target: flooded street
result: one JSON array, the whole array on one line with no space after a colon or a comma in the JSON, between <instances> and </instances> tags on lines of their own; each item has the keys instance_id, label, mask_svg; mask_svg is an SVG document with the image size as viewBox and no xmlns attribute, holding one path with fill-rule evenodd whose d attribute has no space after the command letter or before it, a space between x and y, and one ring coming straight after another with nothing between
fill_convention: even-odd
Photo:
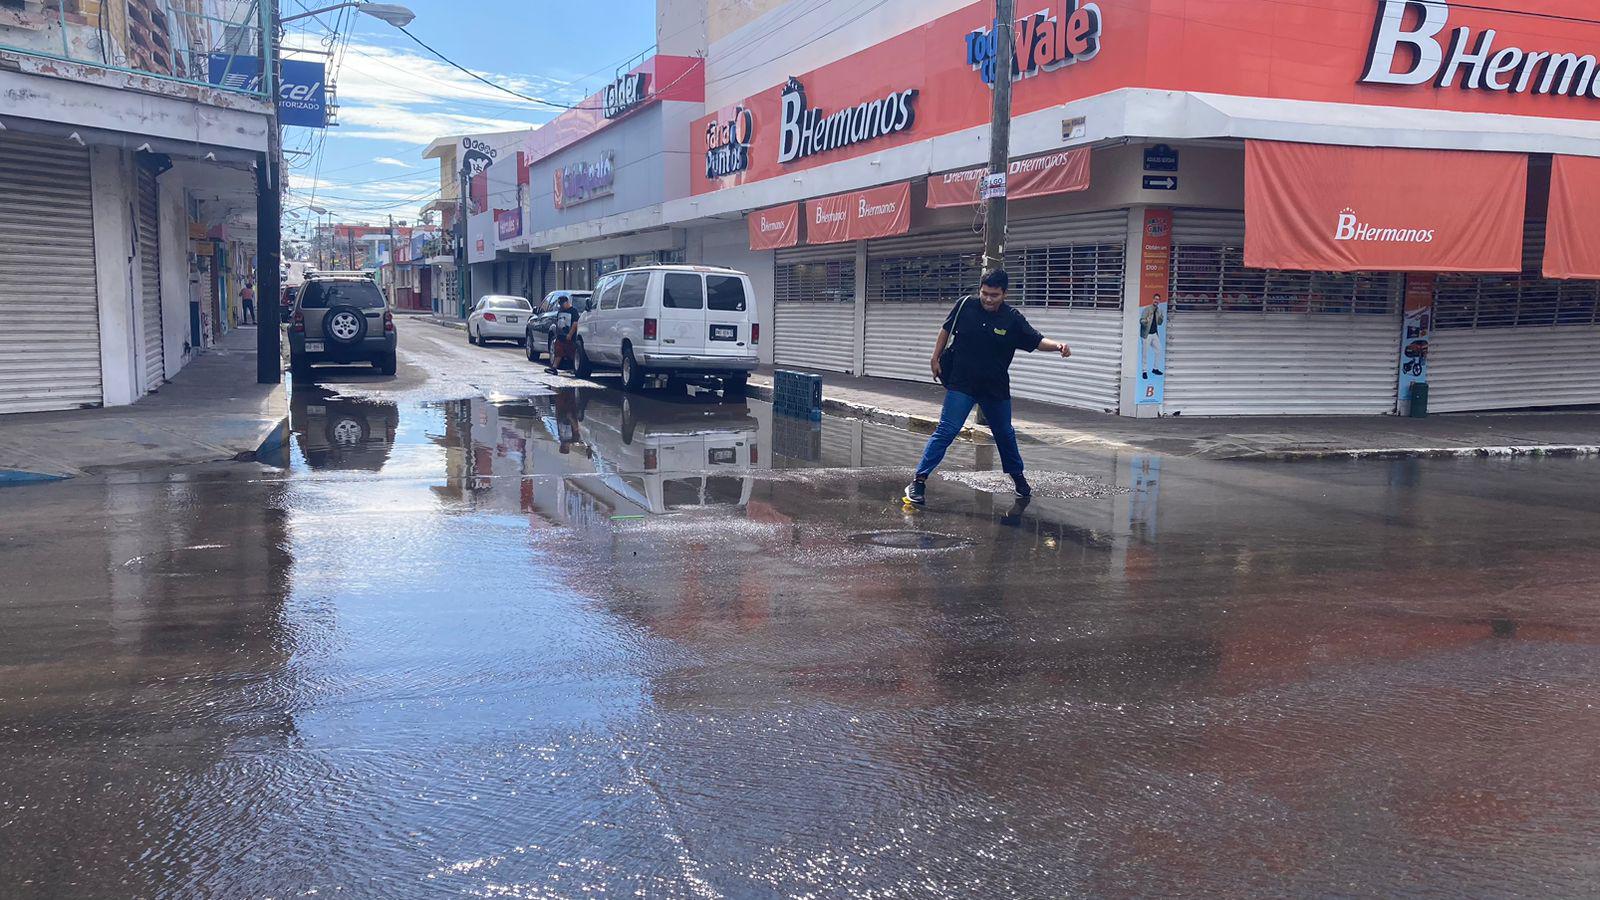
<instances>
[{"instance_id":1,"label":"flooded street","mask_svg":"<svg viewBox=\"0 0 1600 900\"><path fill-rule=\"evenodd\" d=\"M286 468L243 462L0 491L0 862L5 896L963 897L968 896L1582 896L1600 886L1600 517L1595 461L1554 459L1230 464L1025 447L1039 497L1016 503L992 447L958 443L923 512L898 502L922 436L856 420L776 420L767 404L712 396L542 388L516 348L447 348L428 339L405 347L410 379L297 386Z\"/></svg>"}]
</instances>

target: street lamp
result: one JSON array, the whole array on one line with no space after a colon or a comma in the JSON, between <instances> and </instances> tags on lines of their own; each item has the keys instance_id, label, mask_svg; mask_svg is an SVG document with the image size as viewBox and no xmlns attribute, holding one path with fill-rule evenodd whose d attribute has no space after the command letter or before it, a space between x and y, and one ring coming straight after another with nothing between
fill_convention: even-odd
<instances>
[{"instance_id":1,"label":"street lamp","mask_svg":"<svg viewBox=\"0 0 1600 900\"><path fill-rule=\"evenodd\" d=\"M415 13L405 6L398 4L363 2L352 0L352 2L344 2L278 19L280 23L286 23L348 8L354 8L363 13L378 19L398 28L403 28L415 20Z\"/></svg>"}]
</instances>

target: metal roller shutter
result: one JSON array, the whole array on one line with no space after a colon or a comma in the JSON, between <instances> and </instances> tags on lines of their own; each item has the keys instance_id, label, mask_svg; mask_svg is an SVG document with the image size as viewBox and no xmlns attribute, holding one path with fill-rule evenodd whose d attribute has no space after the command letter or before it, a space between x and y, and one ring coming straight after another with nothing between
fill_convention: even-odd
<instances>
[{"instance_id":1,"label":"metal roller shutter","mask_svg":"<svg viewBox=\"0 0 1600 900\"><path fill-rule=\"evenodd\" d=\"M53 141L42 141L0 131L0 413L54 410L98 405L103 403L93 222L88 151Z\"/></svg>"},{"instance_id":2,"label":"metal roller shutter","mask_svg":"<svg viewBox=\"0 0 1600 900\"><path fill-rule=\"evenodd\" d=\"M155 174L141 165L138 174L137 221L137 240L139 257L141 325L141 339L143 350L143 391L148 392L158 389L165 382L163 326L160 274L159 235L159 193Z\"/></svg>"},{"instance_id":3,"label":"metal roller shutter","mask_svg":"<svg viewBox=\"0 0 1600 900\"><path fill-rule=\"evenodd\" d=\"M1047 337L1064 341L1072 347L1073 356L1065 361L1053 353L1018 353L1011 371L1012 392L1015 397L1044 401L1073 407L1114 413L1119 409L1120 381L1122 369L1122 315L1120 310L1036 308L1024 307L1022 311L1033 326Z\"/></svg>"},{"instance_id":4,"label":"metal roller shutter","mask_svg":"<svg viewBox=\"0 0 1600 900\"><path fill-rule=\"evenodd\" d=\"M1175 214L1170 324L1167 353L1165 410L1169 413L1191 415L1345 414L1366 415L1394 412L1400 327L1398 278L1388 275L1330 275L1249 269L1243 266L1243 215L1235 211L1180 210Z\"/></svg>"},{"instance_id":5,"label":"metal roller shutter","mask_svg":"<svg viewBox=\"0 0 1600 900\"><path fill-rule=\"evenodd\" d=\"M925 382L932 382L929 363L939 331L950 308L944 304L884 303L868 303L866 316L865 369L868 376Z\"/></svg>"},{"instance_id":6,"label":"metal roller shutter","mask_svg":"<svg viewBox=\"0 0 1600 900\"><path fill-rule=\"evenodd\" d=\"M1451 412L1600 403L1600 282L1543 279L1544 221L1529 220L1525 237L1523 273L1498 276L1441 276L1436 286L1435 327L1429 354L1430 411Z\"/></svg>"},{"instance_id":7,"label":"metal roller shutter","mask_svg":"<svg viewBox=\"0 0 1600 900\"><path fill-rule=\"evenodd\" d=\"M855 256L853 247L832 246L821 248L799 248L779 251L776 259L773 333L774 365L844 372L853 371L856 345L855 304Z\"/></svg>"},{"instance_id":8,"label":"metal roller shutter","mask_svg":"<svg viewBox=\"0 0 1600 900\"><path fill-rule=\"evenodd\" d=\"M524 296L528 285L527 274L527 262L520 260L514 260L509 265L509 275L508 279L509 287L508 293L514 296Z\"/></svg>"}]
</instances>

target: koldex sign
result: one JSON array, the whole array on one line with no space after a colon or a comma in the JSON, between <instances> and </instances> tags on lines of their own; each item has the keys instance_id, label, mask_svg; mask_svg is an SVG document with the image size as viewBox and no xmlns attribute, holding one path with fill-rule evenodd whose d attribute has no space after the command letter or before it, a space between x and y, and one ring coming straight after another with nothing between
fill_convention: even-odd
<instances>
[{"instance_id":1,"label":"koldex sign","mask_svg":"<svg viewBox=\"0 0 1600 900\"><path fill-rule=\"evenodd\" d=\"M623 75L605 89L603 105L603 114L606 119L618 118L649 100L649 75L643 71Z\"/></svg>"},{"instance_id":2,"label":"koldex sign","mask_svg":"<svg viewBox=\"0 0 1600 900\"><path fill-rule=\"evenodd\" d=\"M1569 48L1529 50L1514 46L1494 47L1499 31L1486 27L1475 34L1471 26L1459 26L1444 37L1452 15L1448 0L1380 0L1372 41L1360 83L1411 86L1433 83L1436 87L1515 94L1553 95L1600 100L1600 64L1592 52L1581 55Z\"/></svg>"},{"instance_id":3,"label":"koldex sign","mask_svg":"<svg viewBox=\"0 0 1600 900\"><path fill-rule=\"evenodd\" d=\"M1094 58L1101 49L1102 15L1098 4L1076 0L1061 0L1059 9L1049 7L1017 20L1012 31L1014 46L1012 81L1042 72L1047 72ZM983 82L990 85L994 83L997 54L995 27L990 27L966 34L966 63L979 72Z\"/></svg>"},{"instance_id":4,"label":"koldex sign","mask_svg":"<svg viewBox=\"0 0 1600 900\"><path fill-rule=\"evenodd\" d=\"M920 92L916 89L892 92L885 97L845 108L829 115L819 108L810 108L803 83L790 77L781 95L782 123L779 156L779 163L791 163L811 155L869 141L887 135L908 130L915 124L915 102Z\"/></svg>"},{"instance_id":5,"label":"koldex sign","mask_svg":"<svg viewBox=\"0 0 1600 900\"><path fill-rule=\"evenodd\" d=\"M598 161L577 163L557 169L554 174L554 204L557 209L563 209L614 194L615 172L614 151L606 151Z\"/></svg>"},{"instance_id":6,"label":"koldex sign","mask_svg":"<svg viewBox=\"0 0 1600 900\"><path fill-rule=\"evenodd\" d=\"M706 127L706 178L712 179L733 175L747 170L750 162L750 147L754 134L754 117L750 110L740 105L734 111L731 118L724 122L714 120Z\"/></svg>"}]
</instances>

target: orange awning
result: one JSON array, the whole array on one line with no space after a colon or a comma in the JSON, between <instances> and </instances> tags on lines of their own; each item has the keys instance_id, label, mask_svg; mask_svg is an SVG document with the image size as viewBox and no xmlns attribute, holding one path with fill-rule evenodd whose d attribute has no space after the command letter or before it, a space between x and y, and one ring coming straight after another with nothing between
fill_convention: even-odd
<instances>
[{"instance_id":1,"label":"orange awning","mask_svg":"<svg viewBox=\"0 0 1600 900\"><path fill-rule=\"evenodd\" d=\"M812 245L864 240L908 233L910 221L910 182L902 183L807 201L807 242Z\"/></svg>"},{"instance_id":2,"label":"orange awning","mask_svg":"<svg viewBox=\"0 0 1600 900\"><path fill-rule=\"evenodd\" d=\"M1553 158L1543 271L1546 277L1560 279L1600 279L1600 232L1595 226L1600 209L1600 159L1557 155Z\"/></svg>"},{"instance_id":3,"label":"orange awning","mask_svg":"<svg viewBox=\"0 0 1600 900\"><path fill-rule=\"evenodd\" d=\"M1521 271L1528 162L1526 155L1462 151L1343 147L1312 144L1247 141L1245 265L1258 268L1322 271L1515 272Z\"/></svg>"},{"instance_id":4,"label":"orange awning","mask_svg":"<svg viewBox=\"0 0 1600 900\"><path fill-rule=\"evenodd\" d=\"M792 203L750 213L747 217L750 250L763 251L794 247L799 243L800 227L800 203Z\"/></svg>"}]
</instances>

